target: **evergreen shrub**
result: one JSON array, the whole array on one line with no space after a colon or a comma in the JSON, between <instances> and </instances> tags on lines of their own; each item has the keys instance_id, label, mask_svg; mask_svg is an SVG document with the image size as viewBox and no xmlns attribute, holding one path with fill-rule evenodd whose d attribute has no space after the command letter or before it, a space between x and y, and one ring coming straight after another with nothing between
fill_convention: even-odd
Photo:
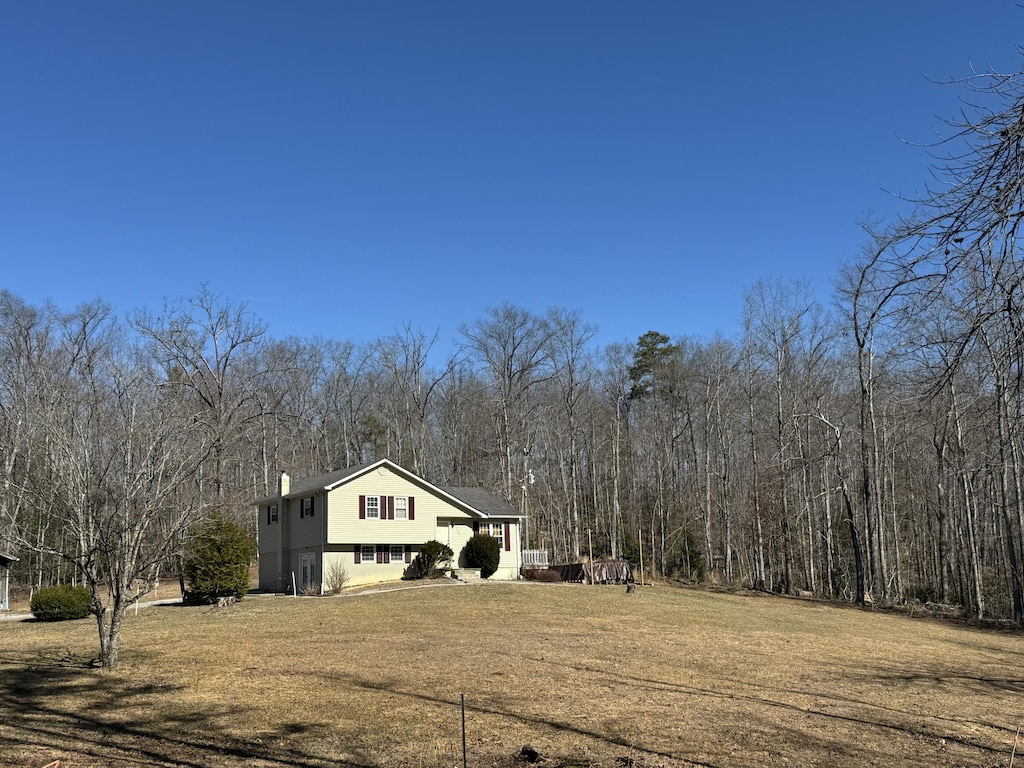
<instances>
[{"instance_id":1,"label":"evergreen shrub","mask_svg":"<svg viewBox=\"0 0 1024 768\"><path fill-rule=\"evenodd\" d=\"M229 596L239 600L247 593L249 585L249 567L256 554L256 543L247 531L236 523L223 517L215 516L203 524L187 547L183 565L184 574L189 583L186 600L190 602L214 603L220 598Z\"/></svg>"},{"instance_id":2,"label":"evergreen shrub","mask_svg":"<svg viewBox=\"0 0 1024 768\"><path fill-rule=\"evenodd\" d=\"M453 552L450 547L435 540L430 540L421 547L419 552L407 568L403 577L409 579L435 578L442 575L442 570L449 565L453 557Z\"/></svg>"},{"instance_id":3,"label":"evergreen shrub","mask_svg":"<svg viewBox=\"0 0 1024 768\"><path fill-rule=\"evenodd\" d=\"M72 620L85 618L89 615L92 602L92 595L90 590L84 587L68 584L40 588L33 596L30 603L30 608L35 618L44 621L53 621Z\"/></svg>"},{"instance_id":4,"label":"evergreen shrub","mask_svg":"<svg viewBox=\"0 0 1024 768\"><path fill-rule=\"evenodd\" d=\"M500 560L500 547L498 539L487 534L477 533L469 539L462 552L462 560L468 568L479 568L481 572L481 578L487 578L497 571Z\"/></svg>"}]
</instances>

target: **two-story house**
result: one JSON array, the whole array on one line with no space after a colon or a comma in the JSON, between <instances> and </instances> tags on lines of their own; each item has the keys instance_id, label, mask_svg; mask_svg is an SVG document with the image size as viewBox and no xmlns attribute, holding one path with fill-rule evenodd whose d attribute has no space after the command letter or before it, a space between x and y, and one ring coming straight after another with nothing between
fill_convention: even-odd
<instances>
[{"instance_id":1,"label":"two-story house","mask_svg":"<svg viewBox=\"0 0 1024 768\"><path fill-rule=\"evenodd\" d=\"M520 571L520 533L523 515L484 489L437 487L385 458L371 463L296 481L282 473L277 494L258 500L259 584L261 590L320 592L341 576L349 586L400 579L424 542L435 540L450 546L458 563L462 548L476 531L497 537L501 554L500 565L492 579L518 579Z\"/></svg>"}]
</instances>

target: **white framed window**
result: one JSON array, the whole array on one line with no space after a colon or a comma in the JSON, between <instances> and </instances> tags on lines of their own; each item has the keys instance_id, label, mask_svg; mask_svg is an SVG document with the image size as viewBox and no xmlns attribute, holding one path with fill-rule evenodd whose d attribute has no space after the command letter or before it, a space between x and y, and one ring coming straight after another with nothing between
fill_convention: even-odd
<instances>
[{"instance_id":1,"label":"white framed window","mask_svg":"<svg viewBox=\"0 0 1024 768\"><path fill-rule=\"evenodd\" d=\"M380 496L366 496L366 502L365 513L366 519L380 519Z\"/></svg>"},{"instance_id":2,"label":"white framed window","mask_svg":"<svg viewBox=\"0 0 1024 768\"><path fill-rule=\"evenodd\" d=\"M497 539L499 544L499 549L504 550L504 523L487 523L481 525L481 532Z\"/></svg>"},{"instance_id":3,"label":"white framed window","mask_svg":"<svg viewBox=\"0 0 1024 768\"><path fill-rule=\"evenodd\" d=\"M408 520L408 496L394 496L394 519L399 520Z\"/></svg>"},{"instance_id":4,"label":"white framed window","mask_svg":"<svg viewBox=\"0 0 1024 768\"><path fill-rule=\"evenodd\" d=\"M269 524L278 523L278 505L274 504L275 505L269 505L267 509L267 523Z\"/></svg>"},{"instance_id":5,"label":"white framed window","mask_svg":"<svg viewBox=\"0 0 1024 768\"><path fill-rule=\"evenodd\" d=\"M391 562L404 562L405 556L405 550L404 545L390 545L390 558Z\"/></svg>"},{"instance_id":6,"label":"white framed window","mask_svg":"<svg viewBox=\"0 0 1024 768\"><path fill-rule=\"evenodd\" d=\"M360 548L360 558L362 563L376 563L376 547L373 545L362 545Z\"/></svg>"},{"instance_id":7,"label":"white framed window","mask_svg":"<svg viewBox=\"0 0 1024 768\"><path fill-rule=\"evenodd\" d=\"M300 502L300 519L306 517L312 517L314 514L313 497L302 498Z\"/></svg>"}]
</instances>

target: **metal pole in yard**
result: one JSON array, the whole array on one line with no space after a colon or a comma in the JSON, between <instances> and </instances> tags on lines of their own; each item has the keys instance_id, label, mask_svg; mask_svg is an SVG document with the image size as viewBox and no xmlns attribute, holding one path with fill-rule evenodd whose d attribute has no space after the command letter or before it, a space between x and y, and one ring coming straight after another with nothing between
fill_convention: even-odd
<instances>
[{"instance_id":1,"label":"metal pole in yard","mask_svg":"<svg viewBox=\"0 0 1024 768\"><path fill-rule=\"evenodd\" d=\"M466 739L465 714L465 695L460 693L461 703L462 736L463 768L467 768Z\"/></svg>"},{"instance_id":2,"label":"metal pole in yard","mask_svg":"<svg viewBox=\"0 0 1024 768\"><path fill-rule=\"evenodd\" d=\"M643 558L642 535L642 527L638 531L638 544L639 552L640 574L640 585L643 586L644 584L644 573Z\"/></svg>"},{"instance_id":3,"label":"metal pole in yard","mask_svg":"<svg viewBox=\"0 0 1024 768\"><path fill-rule=\"evenodd\" d=\"M589 551L589 555L591 571L591 584L593 585L597 583L594 577L594 563L592 541L592 533L590 529L587 530L588 535Z\"/></svg>"}]
</instances>

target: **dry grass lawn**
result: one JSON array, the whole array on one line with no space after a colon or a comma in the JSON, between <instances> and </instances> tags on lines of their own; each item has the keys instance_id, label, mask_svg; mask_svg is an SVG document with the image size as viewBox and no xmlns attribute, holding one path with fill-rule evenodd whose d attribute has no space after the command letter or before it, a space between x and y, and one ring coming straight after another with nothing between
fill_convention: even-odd
<instances>
[{"instance_id":1,"label":"dry grass lawn","mask_svg":"<svg viewBox=\"0 0 1024 768\"><path fill-rule=\"evenodd\" d=\"M537 748L546 766L1009 766L1018 725L1024 720L1024 635L754 594L725 594L656 585L627 597L622 587L526 584L428 587L330 598L251 597L228 609L174 606L145 609L125 625L121 670L106 675L91 667L97 640L92 621L55 624L0 622L0 765L40 766L59 758L62 768L85 766L398 766L450 768L462 765L459 696L465 693L469 768L511 765L524 743Z\"/></svg>"}]
</instances>

